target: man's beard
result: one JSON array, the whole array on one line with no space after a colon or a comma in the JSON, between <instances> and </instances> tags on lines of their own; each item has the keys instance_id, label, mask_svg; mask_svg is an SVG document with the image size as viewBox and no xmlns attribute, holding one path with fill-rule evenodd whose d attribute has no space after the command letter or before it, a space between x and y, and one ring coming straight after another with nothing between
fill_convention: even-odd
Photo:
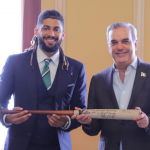
<instances>
[{"instance_id":1,"label":"man's beard","mask_svg":"<svg viewBox=\"0 0 150 150\"><path fill-rule=\"evenodd\" d=\"M43 40L45 38L50 38L54 39L54 37L44 37L43 39L40 37L38 37L38 43L40 48L46 52L52 53L56 52L59 48L61 44L62 40L62 38L52 47L47 46Z\"/></svg>"}]
</instances>

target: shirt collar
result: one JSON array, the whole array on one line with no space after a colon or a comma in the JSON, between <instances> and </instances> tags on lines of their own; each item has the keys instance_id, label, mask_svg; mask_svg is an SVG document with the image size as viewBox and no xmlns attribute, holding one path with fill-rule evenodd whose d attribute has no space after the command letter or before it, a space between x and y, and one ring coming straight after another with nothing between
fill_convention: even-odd
<instances>
[{"instance_id":1,"label":"shirt collar","mask_svg":"<svg viewBox=\"0 0 150 150\"><path fill-rule=\"evenodd\" d=\"M137 55L134 60L131 64L130 66L131 66L135 69L137 69L137 63L138 65L137 57Z\"/></svg>"},{"instance_id":2,"label":"shirt collar","mask_svg":"<svg viewBox=\"0 0 150 150\"><path fill-rule=\"evenodd\" d=\"M136 56L132 63L127 67L129 67L130 66L136 70L137 68L138 61L137 60L137 56ZM117 70L115 66L115 64L113 64L113 70L116 71Z\"/></svg>"},{"instance_id":3,"label":"shirt collar","mask_svg":"<svg viewBox=\"0 0 150 150\"><path fill-rule=\"evenodd\" d=\"M51 57L49 57L44 53L43 52L39 47L38 45L37 50L37 60L39 65L41 63L45 60L43 59L47 59L51 58L53 63L58 66L59 62L59 54L60 56L59 50L56 52L58 53L56 53Z\"/></svg>"}]
</instances>

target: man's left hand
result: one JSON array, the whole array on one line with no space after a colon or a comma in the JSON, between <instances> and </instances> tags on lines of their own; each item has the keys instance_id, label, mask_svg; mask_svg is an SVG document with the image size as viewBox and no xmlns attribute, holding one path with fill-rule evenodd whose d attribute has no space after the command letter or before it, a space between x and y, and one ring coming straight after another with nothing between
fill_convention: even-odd
<instances>
[{"instance_id":1,"label":"man's left hand","mask_svg":"<svg viewBox=\"0 0 150 150\"><path fill-rule=\"evenodd\" d=\"M66 124L68 120L67 116L63 115L59 115L53 114L51 115L47 115L48 121L49 124L53 127L62 127Z\"/></svg>"},{"instance_id":2,"label":"man's left hand","mask_svg":"<svg viewBox=\"0 0 150 150\"><path fill-rule=\"evenodd\" d=\"M143 128L144 128L148 127L149 123L149 119L145 113L141 111L142 113L140 115L133 119L136 121L136 122L138 126L138 127ZM134 108L137 110L142 110L138 107Z\"/></svg>"}]
</instances>

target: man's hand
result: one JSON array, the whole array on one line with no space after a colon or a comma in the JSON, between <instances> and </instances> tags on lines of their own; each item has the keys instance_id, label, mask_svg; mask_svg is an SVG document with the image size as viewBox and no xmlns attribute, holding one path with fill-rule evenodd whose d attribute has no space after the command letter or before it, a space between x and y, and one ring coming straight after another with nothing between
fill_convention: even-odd
<instances>
[{"instance_id":1,"label":"man's hand","mask_svg":"<svg viewBox=\"0 0 150 150\"><path fill-rule=\"evenodd\" d=\"M59 115L53 114L51 115L47 115L48 121L49 124L53 127L62 127L66 124L68 120L67 116L63 115Z\"/></svg>"},{"instance_id":2,"label":"man's hand","mask_svg":"<svg viewBox=\"0 0 150 150\"><path fill-rule=\"evenodd\" d=\"M20 124L26 121L27 119L28 121L28 119L31 115L32 114L27 112L29 111L25 110L18 113L12 114L7 114L6 117L6 122L16 124ZM23 110L23 108L18 107L14 107L16 108L13 108L13 110Z\"/></svg>"},{"instance_id":3,"label":"man's hand","mask_svg":"<svg viewBox=\"0 0 150 150\"><path fill-rule=\"evenodd\" d=\"M144 128L148 127L149 123L149 119L145 113L141 111L142 113L140 115L133 119L136 121L136 122L138 126L138 127L143 128ZM134 108L137 110L142 110L138 107Z\"/></svg>"},{"instance_id":4,"label":"man's hand","mask_svg":"<svg viewBox=\"0 0 150 150\"><path fill-rule=\"evenodd\" d=\"M92 117L91 119L88 115L82 114L80 115L74 115L70 118L73 119L75 119L76 118L79 123L84 124L90 125L92 121ZM75 107L75 110L83 110L77 107Z\"/></svg>"}]
</instances>

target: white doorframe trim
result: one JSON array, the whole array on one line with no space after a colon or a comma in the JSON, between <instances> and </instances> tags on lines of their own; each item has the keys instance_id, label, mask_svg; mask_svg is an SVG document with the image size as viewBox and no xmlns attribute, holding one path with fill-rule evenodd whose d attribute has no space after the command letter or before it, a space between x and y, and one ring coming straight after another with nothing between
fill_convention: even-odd
<instances>
[{"instance_id":1,"label":"white doorframe trim","mask_svg":"<svg viewBox=\"0 0 150 150\"><path fill-rule=\"evenodd\" d=\"M66 0L55 0L55 9L61 13L64 19L64 31L66 31ZM65 54L66 50L66 36L62 42L61 46Z\"/></svg>"},{"instance_id":2,"label":"white doorframe trim","mask_svg":"<svg viewBox=\"0 0 150 150\"><path fill-rule=\"evenodd\" d=\"M144 18L145 10L145 0L133 0L133 25L136 27L137 31L138 43L138 47L136 53L139 58L143 60L144 60L144 24L145 18L144 20L145 16Z\"/></svg>"}]
</instances>

